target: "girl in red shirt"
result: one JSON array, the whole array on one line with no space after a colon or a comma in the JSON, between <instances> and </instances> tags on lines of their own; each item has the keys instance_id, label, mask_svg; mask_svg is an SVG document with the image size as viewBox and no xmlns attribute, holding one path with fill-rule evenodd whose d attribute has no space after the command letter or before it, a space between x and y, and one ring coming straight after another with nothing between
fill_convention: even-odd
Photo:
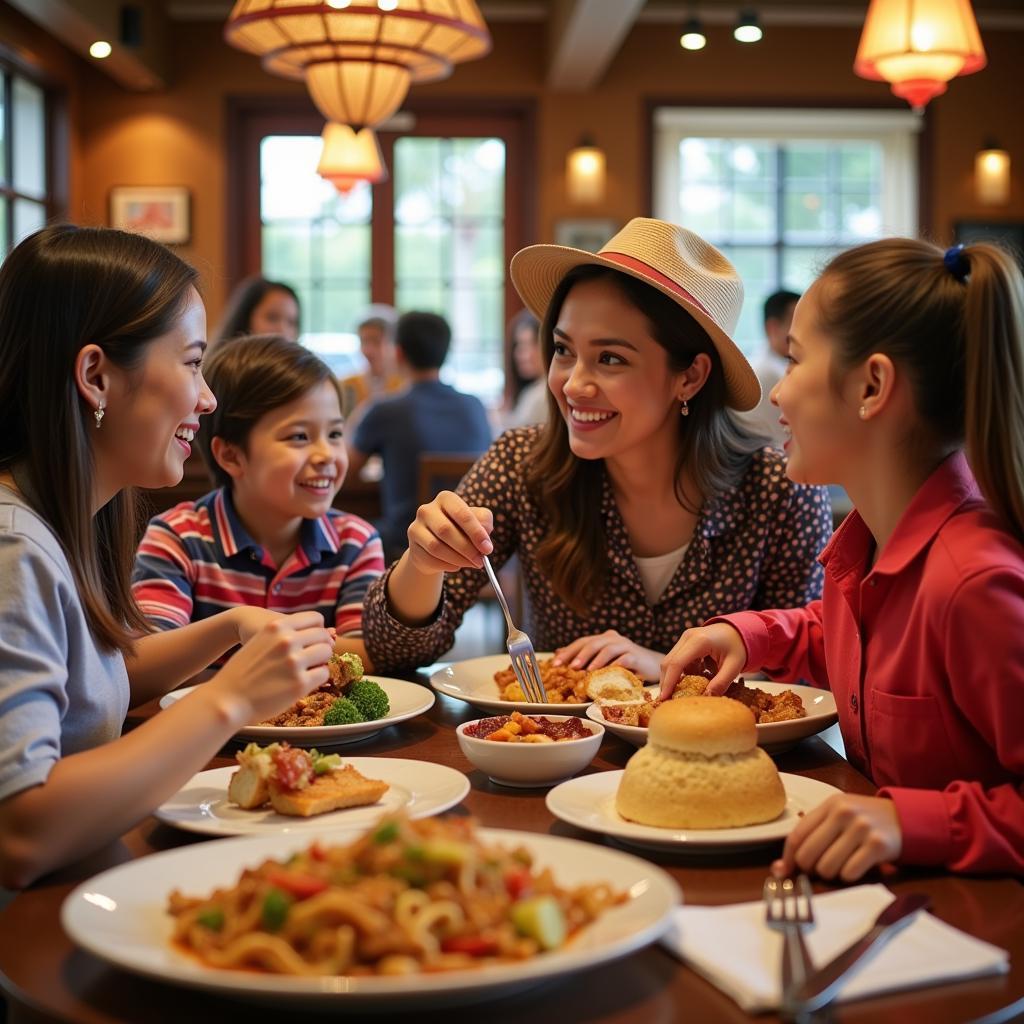
<instances>
[{"instance_id":1,"label":"girl in red shirt","mask_svg":"<svg viewBox=\"0 0 1024 1024\"><path fill-rule=\"evenodd\" d=\"M820 556L826 572L823 598L802 609L735 613L684 633L662 665L662 693L670 692L687 664L710 655L719 667L708 692L721 693L739 671L761 669L786 682L804 677L834 692L849 759L880 787L877 797L837 795L801 819L787 840L777 871L806 870L852 882L881 861L943 865L954 870L1024 873L1024 579L1024 281L1011 256L993 245L957 246L945 252L925 242L893 238L852 249L836 257L797 305L789 340L789 371L771 393L788 433L788 475L799 483L842 484L856 506Z\"/></svg>"}]
</instances>

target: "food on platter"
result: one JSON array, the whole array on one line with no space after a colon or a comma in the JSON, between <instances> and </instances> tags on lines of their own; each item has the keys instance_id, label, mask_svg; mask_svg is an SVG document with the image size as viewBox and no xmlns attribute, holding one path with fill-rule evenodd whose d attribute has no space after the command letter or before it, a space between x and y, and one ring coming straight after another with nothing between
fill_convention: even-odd
<instances>
[{"instance_id":1,"label":"food on platter","mask_svg":"<svg viewBox=\"0 0 1024 1024\"><path fill-rule=\"evenodd\" d=\"M565 666L556 666L551 658L538 660L538 666L546 694L546 703L580 704L590 700L585 691L590 673ZM500 699L507 701L521 703L527 701L510 664L507 669L496 672L494 677L499 689Z\"/></svg>"},{"instance_id":2,"label":"food on platter","mask_svg":"<svg viewBox=\"0 0 1024 1024\"><path fill-rule=\"evenodd\" d=\"M253 742L235 756L240 766L229 782L228 799L243 809L257 809L269 803L278 814L306 817L344 808L369 805L377 802L390 787L387 783L365 777L350 765L343 765L339 755L323 755L315 750L308 751L291 747L285 743L276 743L262 748Z\"/></svg>"},{"instance_id":3,"label":"food on platter","mask_svg":"<svg viewBox=\"0 0 1024 1024\"><path fill-rule=\"evenodd\" d=\"M390 710L387 694L377 683L364 678L362 661L356 653L332 654L328 662L330 680L315 691L298 700L282 713L258 724L267 726L286 727L307 726L312 727L342 725L378 720L387 716Z\"/></svg>"},{"instance_id":4,"label":"food on platter","mask_svg":"<svg viewBox=\"0 0 1024 1024\"><path fill-rule=\"evenodd\" d=\"M608 666L591 671L586 688L587 695L594 701L643 702L646 695L643 681L631 671L621 666Z\"/></svg>"},{"instance_id":5,"label":"food on platter","mask_svg":"<svg viewBox=\"0 0 1024 1024\"><path fill-rule=\"evenodd\" d=\"M792 690L785 690L780 693L772 694L756 687L750 686L741 678L732 683L724 695L747 706L755 717L756 725L805 718L807 713L800 696ZM651 693L644 690L639 698L619 699L596 698L605 720L617 724L647 728L654 710L665 702L652 697ZM685 697L704 695L709 680L703 675L686 675L681 678L669 700L675 700Z\"/></svg>"},{"instance_id":6,"label":"food on platter","mask_svg":"<svg viewBox=\"0 0 1024 1024\"><path fill-rule=\"evenodd\" d=\"M409 821L401 816L384 817L369 833L348 844L326 846L316 842L285 860L270 860L244 871L236 884L197 898L172 891L167 908L174 921L173 941L211 967L297 975L407 975L523 961L547 951L559 949L607 909L628 900L609 883L594 882L569 889L560 888L548 869L536 869L529 851L486 845L476 838L472 821L456 818Z\"/></svg>"},{"instance_id":7,"label":"food on platter","mask_svg":"<svg viewBox=\"0 0 1024 1024\"><path fill-rule=\"evenodd\" d=\"M787 798L779 774L770 757L757 746L756 724L749 708L728 697L686 696L663 703L651 716L647 743L628 761L616 794L615 808L623 818L644 825L675 829L722 829L768 822L781 815Z\"/></svg>"},{"instance_id":8,"label":"food on platter","mask_svg":"<svg viewBox=\"0 0 1024 1024\"><path fill-rule=\"evenodd\" d=\"M516 710L509 716L498 716L482 719L465 727L464 734L474 738L497 742L539 744L561 742L590 737L593 733L584 726L581 719L573 717L557 722L544 717L522 715Z\"/></svg>"}]
</instances>

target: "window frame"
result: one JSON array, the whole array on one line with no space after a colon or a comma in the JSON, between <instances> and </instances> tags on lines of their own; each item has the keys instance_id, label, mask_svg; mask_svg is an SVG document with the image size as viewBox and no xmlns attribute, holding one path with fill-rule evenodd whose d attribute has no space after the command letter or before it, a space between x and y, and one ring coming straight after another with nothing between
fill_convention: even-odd
<instances>
[{"instance_id":1,"label":"window frame","mask_svg":"<svg viewBox=\"0 0 1024 1024\"><path fill-rule=\"evenodd\" d=\"M399 133L383 131L378 136L387 168L393 168L395 140L404 136L502 138L505 144L504 323L522 306L507 270L513 255L536 237L537 195L533 172L535 161L535 103L531 100L437 98L411 98L402 108L416 119L413 129ZM259 145L266 135L320 135L325 121L308 97L229 97L227 132L227 266L230 289L246 276L261 272L261 247ZM371 302L394 304L395 287L394 218L394 186L390 174L386 181L373 186L373 212L371 216ZM507 338L503 339L506 399L511 389L511 353Z\"/></svg>"},{"instance_id":2,"label":"window frame","mask_svg":"<svg viewBox=\"0 0 1024 1024\"><path fill-rule=\"evenodd\" d=\"M0 88L3 94L3 128L5 143L3 179L0 183L0 202L6 206L8 215L0 242L0 262L14 248L14 203L20 199L43 205L44 223L48 224L67 215L67 117L65 96L55 81L41 69L27 62L5 45L0 44ZM42 90L44 107L44 192L42 198L19 191L14 186L14 150L16 143L13 112L13 81L16 76L21 78ZM58 173L58 167L63 168L63 173Z\"/></svg>"}]
</instances>

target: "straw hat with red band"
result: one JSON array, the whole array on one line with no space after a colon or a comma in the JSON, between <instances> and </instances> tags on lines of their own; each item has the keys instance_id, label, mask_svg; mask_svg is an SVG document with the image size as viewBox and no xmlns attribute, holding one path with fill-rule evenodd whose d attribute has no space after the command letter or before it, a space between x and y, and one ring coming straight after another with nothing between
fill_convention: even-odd
<instances>
[{"instance_id":1,"label":"straw hat with red band","mask_svg":"<svg viewBox=\"0 0 1024 1024\"><path fill-rule=\"evenodd\" d=\"M596 254L568 247L548 244L528 246L513 257L510 267L511 279L528 309L542 319L558 285L569 271L583 265L605 266L641 280L674 300L706 330L721 359L727 391L727 405L738 410L751 410L760 400L761 389L754 371L731 337L742 306L743 286L735 267L715 248L684 227L648 218L633 218Z\"/></svg>"}]
</instances>

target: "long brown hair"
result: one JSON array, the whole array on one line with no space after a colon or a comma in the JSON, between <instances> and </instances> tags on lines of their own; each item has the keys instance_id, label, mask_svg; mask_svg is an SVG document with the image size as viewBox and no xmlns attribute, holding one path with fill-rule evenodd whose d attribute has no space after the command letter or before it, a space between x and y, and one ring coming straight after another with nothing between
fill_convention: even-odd
<instances>
[{"instance_id":1,"label":"long brown hair","mask_svg":"<svg viewBox=\"0 0 1024 1024\"><path fill-rule=\"evenodd\" d=\"M216 436L246 451L250 432L261 417L272 410L291 403L322 383L329 382L335 390L341 403L340 387L331 369L312 351L279 335L242 336L220 343L205 364L203 372L207 384L217 397L217 408L206 417L203 429L197 438L204 463L219 486L231 486L231 478L212 454L212 441Z\"/></svg>"},{"instance_id":2,"label":"long brown hair","mask_svg":"<svg viewBox=\"0 0 1024 1024\"><path fill-rule=\"evenodd\" d=\"M85 344L96 343L115 364L129 371L141 365L149 342L172 329L196 280L196 271L162 246L138 235L107 229L54 225L30 235L15 248L0 268L0 469L14 471L26 482L25 496L58 537L68 560L91 631L99 644L109 650L131 651L133 635L149 629L131 594L130 575L139 533L134 493L123 490L93 516L94 463L89 434L94 414L77 389L74 372L76 357Z\"/></svg>"},{"instance_id":3,"label":"long brown hair","mask_svg":"<svg viewBox=\"0 0 1024 1024\"><path fill-rule=\"evenodd\" d=\"M704 329L673 300L634 277L601 266L585 265L569 272L555 290L541 326L541 341L545 365L549 367L554 351L554 328L568 292L578 283L607 279L648 319L653 339L668 353L669 371L676 374L688 368L698 353L708 354L713 367L700 393L689 401L689 416L679 418L679 452L674 476L675 495L681 506L696 514L704 502L739 482L749 463L752 452L766 442L747 432L727 413L725 381L718 353ZM537 563L560 598L576 612L583 615L601 593L607 577L608 557L602 510L604 460L582 460L571 451L568 430L553 395L548 394L549 414L527 470L526 481L530 493L546 515L550 528L536 550ZM692 479L694 494L684 492L684 468Z\"/></svg>"},{"instance_id":4,"label":"long brown hair","mask_svg":"<svg viewBox=\"0 0 1024 1024\"><path fill-rule=\"evenodd\" d=\"M942 445L964 445L976 479L987 501L1015 535L1024 542L1024 278L1010 253L993 244L980 243L949 251L947 263L942 249L923 241L893 238L862 245L838 255L825 269L819 294L820 326L837 341L836 370L840 373L863 362L874 352L884 353L908 371L919 413L932 439Z\"/></svg>"}]
</instances>

